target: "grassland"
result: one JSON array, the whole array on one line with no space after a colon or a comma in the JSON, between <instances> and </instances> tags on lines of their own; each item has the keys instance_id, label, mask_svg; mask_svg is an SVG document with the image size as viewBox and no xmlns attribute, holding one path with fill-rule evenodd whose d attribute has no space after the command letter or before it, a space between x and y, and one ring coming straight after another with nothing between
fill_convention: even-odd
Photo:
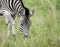
<instances>
[{"instance_id":1,"label":"grassland","mask_svg":"<svg viewBox=\"0 0 60 47\"><path fill-rule=\"evenodd\" d=\"M25 40L23 39L18 27L19 23L18 25L19 21L18 17L16 17L15 22L15 30L16 34L16 38L15 42L14 39L12 35L10 35L10 36L7 40L7 25L5 23L4 18L2 15L0 18L0 47L60 47L60 10L57 10L56 7L56 0L23 0L25 6L29 8L30 10L35 9L35 13L34 14L31 18L31 26L29 32L29 37L26 39Z\"/></svg>"}]
</instances>

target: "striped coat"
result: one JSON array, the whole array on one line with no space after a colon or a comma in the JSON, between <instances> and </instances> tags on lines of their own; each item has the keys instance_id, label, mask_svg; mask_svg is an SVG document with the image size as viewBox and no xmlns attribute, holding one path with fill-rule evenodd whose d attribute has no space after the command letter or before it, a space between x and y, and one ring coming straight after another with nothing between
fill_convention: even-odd
<instances>
[{"instance_id":1,"label":"striped coat","mask_svg":"<svg viewBox=\"0 0 60 47\"><path fill-rule=\"evenodd\" d=\"M14 21L16 14L18 16L20 21L19 28L22 33L24 37L26 37L28 33L30 25L30 16L32 16L34 11L34 10L31 12L29 12L29 9L25 7L22 1L23 0L0 0L1 4L0 2L0 13L4 15L6 19L6 23L8 23L8 36L10 34L10 30L12 30L12 34L14 35L15 34L14 29Z\"/></svg>"}]
</instances>

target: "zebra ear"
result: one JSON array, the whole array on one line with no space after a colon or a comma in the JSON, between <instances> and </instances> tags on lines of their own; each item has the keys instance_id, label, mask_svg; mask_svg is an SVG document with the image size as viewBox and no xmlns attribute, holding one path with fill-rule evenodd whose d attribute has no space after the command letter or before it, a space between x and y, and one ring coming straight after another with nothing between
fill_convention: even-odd
<instances>
[{"instance_id":1,"label":"zebra ear","mask_svg":"<svg viewBox=\"0 0 60 47\"><path fill-rule=\"evenodd\" d=\"M32 10L30 13L29 17L33 16L35 10Z\"/></svg>"}]
</instances>

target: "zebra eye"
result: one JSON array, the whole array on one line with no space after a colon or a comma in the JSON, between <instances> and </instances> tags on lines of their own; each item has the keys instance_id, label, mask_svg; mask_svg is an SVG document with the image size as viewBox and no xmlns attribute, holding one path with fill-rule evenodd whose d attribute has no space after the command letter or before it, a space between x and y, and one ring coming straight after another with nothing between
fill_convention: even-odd
<instances>
[{"instance_id":1,"label":"zebra eye","mask_svg":"<svg viewBox=\"0 0 60 47\"><path fill-rule=\"evenodd\" d=\"M23 26L23 24L20 25Z\"/></svg>"}]
</instances>

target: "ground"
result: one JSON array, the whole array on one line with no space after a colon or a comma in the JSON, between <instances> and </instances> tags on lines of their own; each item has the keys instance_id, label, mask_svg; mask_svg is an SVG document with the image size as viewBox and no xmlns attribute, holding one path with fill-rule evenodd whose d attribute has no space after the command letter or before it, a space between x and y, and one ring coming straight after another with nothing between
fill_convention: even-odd
<instances>
[{"instance_id":1,"label":"ground","mask_svg":"<svg viewBox=\"0 0 60 47\"><path fill-rule=\"evenodd\" d=\"M7 24L6 26L4 16L0 16L0 47L60 47L60 10L57 10L56 7L56 1L54 0L26 0L28 1L24 0L23 1L25 6L29 8L31 12L32 9L35 9L35 11L34 15L30 18L31 22L30 30L29 31L29 35L27 39L26 37L25 41L22 37L22 35L20 31L19 30L19 21L18 17L16 17L15 22L15 26L16 38L13 37L11 33L9 38L7 38Z\"/></svg>"}]
</instances>

